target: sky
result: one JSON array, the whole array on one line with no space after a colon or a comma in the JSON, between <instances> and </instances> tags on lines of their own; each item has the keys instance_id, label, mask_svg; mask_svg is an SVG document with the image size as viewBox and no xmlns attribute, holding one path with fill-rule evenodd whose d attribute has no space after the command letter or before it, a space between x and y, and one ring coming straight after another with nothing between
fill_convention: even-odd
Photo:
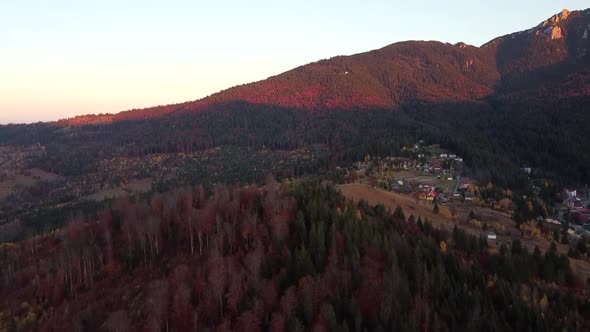
<instances>
[{"instance_id":1,"label":"sky","mask_svg":"<svg viewBox=\"0 0 590 332\"><path fill-rule=\"evenodd\" d=\"M214 1L192 0L143 1L105 0L100 1L30 0L0 0L0 123L25 123L56 120L83 114L114 113L130 109L195 100L236 85L261 80L304 64L339 55L348 55L380 48L395 42L407 40L434 40L453 43L461 41L478 46L498 36L530 28L565 8L572 10L590 7L586 0L557 1L543 0L494 1L436 0L410 1L388 0L316 0L280 1L260 0L238 1L218 0Z\"/></svg>"}]
</instances>

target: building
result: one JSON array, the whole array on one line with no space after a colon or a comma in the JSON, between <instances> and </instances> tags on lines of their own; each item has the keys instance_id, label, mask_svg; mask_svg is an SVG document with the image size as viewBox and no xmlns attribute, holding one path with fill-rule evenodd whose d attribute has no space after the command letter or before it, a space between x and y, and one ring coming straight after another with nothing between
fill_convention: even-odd
<instances>
[{"instance_id":1,"label":"building","mask_svg":"<svg viewBox=\"0 0 590 332\"><path fill-rule=\"evenodd\" d=\"M565 189L564 192L565 199L569 199L576 198L577 196L577 190L571 190Z\"/></svg>"},{"instance_id":2,"label":"building","mask_svg":"<svg viewBox=\"0 0 590 332\"><path fill-rule=\"evenodd\" d=\"M460 189L468 189L471 184L471 180L468 178L461 178L460 181L459 185Z\"/></svg>"},{"instance_id":3,"label":"building","mask_svg":"<svg viewBox=\"0 0 590 332\"><path fill-rule=\"evenodd\" d=\"M564 205L571 209L583 209L584 207L580 199L574 197L572 198L568 198L568 199L564 201Z\"/></svg>"},{"instance_id":4,"label":"building","mask_svg":"<svg viewBox=\"0 0 590 332\"><path fill-rule=\"evenodd\" d=\"M497 240L497 236L494 232L490 232L486 234L486 238L489 240Z\"/></svg>"},{"instance_id":5,"label":"building","mask_svg":"<svg viewBox=\"0 0 590 332\"><path fill-rule=\"evenodd\" d=\"M437 198L437 194L434 188L427 188L419 194L419 198L423 200L432 201Z\"/></svg>"}]
</instances>

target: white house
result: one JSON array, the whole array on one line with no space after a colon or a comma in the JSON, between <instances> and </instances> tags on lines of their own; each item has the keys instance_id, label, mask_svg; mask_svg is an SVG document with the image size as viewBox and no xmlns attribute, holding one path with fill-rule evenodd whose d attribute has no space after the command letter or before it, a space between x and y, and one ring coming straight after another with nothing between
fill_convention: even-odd
<instances>
[{"instance_id":1,"label":"white house","mask_svg":"<svg viewBox=\"0 0 590 332\"><path fill-rule=\"evenodd\" d=\"M565 193L566 199L569 199L577 197L577 191L575 190L571 190L571 191L567 189L565 189Z\"/></svg>"}]
</instances>

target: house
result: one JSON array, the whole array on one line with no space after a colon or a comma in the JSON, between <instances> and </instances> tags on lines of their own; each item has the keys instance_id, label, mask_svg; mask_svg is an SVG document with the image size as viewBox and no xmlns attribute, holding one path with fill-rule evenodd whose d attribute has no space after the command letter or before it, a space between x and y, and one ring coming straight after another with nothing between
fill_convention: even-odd
<instances>
[{"instance_id":1,"label":"house","mask_svg":"<svg viewBox=\"0 0 590 332\"><path fill-rule=\"evenodd\" d=\"M423 191L419 194L419 198L423 200L432 201L437 197L437 193L436 192L433 188L426 189L428 190Z\"/></svg>"},{"instance_id":2,"label":"house","mask_svg":"<svg viewBox=\"0 0 590 332\"><path fill-rule=\"evenodd\" d=\"M402 180L398 180L397 183L399 186L404 186L404 182Z\"/></svg>"},{"instance_id":3,"label":"house","mask_svg":"<svg viewBox=\"0 0 590 332\"><path fill-rule=\"evenodd\" d=\"M447 177L448 182L449 181L452 181L453 179L453 177Z\"/></svg>"},{"instance_id":4,"label":"house","mask_svg":"<svg viewBox=\"0 0 590 332\"><path fill-rule=\"evenodd\" d=\"M455 154L449 154L449 158L454 159L457 157Z\"/></svg>"},{"instance_id":5,"label":"house","mask_svg":"<svg viewBox=\"0 0 590 332\"><path fill-rule=\"evenodd\" d=\"M454 159L456 160L455 161L459 162L463 162L463 158L458 157Z\"/></svg>"},{"instance_id":6,"label":"house","mask_svg":"<svg viewBox=\"0 0 590 332\"><path fill-rule=\"evenodd\" d=\"M471 184L471 180L467 178L461 178L460 180L459 187L462 189L468 189Z\"/></svg>"},{"instance_id":7,"label":"house","mask_svg":"<svg viewBox=\"0 0 590 332\"><path fill-rule=\"evenodd\" d=\"M486 234L486 238L489 240L497 240L497 236L494 232L490 232Z\"/></svg>"},{"instance_id":8,"label":"house","mask_svg":"<svg viewBox=\"0 0 590 332\"><path fill-rule=\"evenodd\" d=\"M441 164L439 163L435 163L437 164L434 164L432 168L433 168L434 171L441 171L443 168Z\"/></svg>"},{"instance_id":9,"label":"house","mask_svg":"<svg viewBox=\"0 0 590 332\"><path fill-rule=\"evenodd\" d=\"M523 167L522 169L526 174L530 175L532 171L533 170L529 167Z\"/></svg>"},{"instance_id":10,"label":"house","mask_svg":"<svg viewBox=\"0 0 590 332\"><path fill-rule=\"evenodd\" d=\"M440 158L448 158L448 154L444 153L441 153L440 156Z\"/></svg>"},{"instance_id":11,"label":"house","mask_svg":"<svg viewBox=\"0 0 590 332\"><path fill-rule=\"evenodd\" d=\"M471 201L473 200L475 196L473 192L465 192L464 196L466 201Z\"/></svg>"},{"instance_id":12,"label":"house","mask_svg":"<svg viewBox=\"0 0 590 332\"><path fill-rule=\"evenodd\" d=\"M566 199L571 199L577 197L577 191L575 190L571 190L565 189L564 191L564 195Z\"/></svg>"},{"instance_id":13,"label":"house","mask_svg":"<svg viewBox=\"0 0 590 332\"><path fill-rule=\"evenodd\" d=\"M583 209L583 205L581 201L577 198L568 198L563 204L571 209Z\"/></svg>"}]
</instances>

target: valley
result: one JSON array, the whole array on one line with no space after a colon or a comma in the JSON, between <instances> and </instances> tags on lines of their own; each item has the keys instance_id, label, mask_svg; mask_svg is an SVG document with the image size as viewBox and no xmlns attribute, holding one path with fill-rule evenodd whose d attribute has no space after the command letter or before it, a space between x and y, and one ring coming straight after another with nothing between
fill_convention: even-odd
<instances>
[{"instance_id":1,"label":"valley","mask_svg":"<svg viewBox=\"0 0 590 332\"><path fill-rule=\"evenodd\" d=\"M232 87L198 100L125 111L114 114L87 114L52 122L0 125L0 297L0 331L331 331L590 331L590 139L590 39L590 9L574 11L564 10L533 27L493 39L480 46L429 41L399 42L359 54L322 59L257 82Z\"/></svg>"}]
</instances>

